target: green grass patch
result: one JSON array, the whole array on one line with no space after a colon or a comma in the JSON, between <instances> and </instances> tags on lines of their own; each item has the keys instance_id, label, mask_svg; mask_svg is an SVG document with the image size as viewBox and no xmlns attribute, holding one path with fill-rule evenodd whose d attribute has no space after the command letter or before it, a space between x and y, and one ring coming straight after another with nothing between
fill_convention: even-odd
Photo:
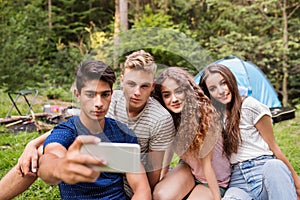
<instances>
[{"instance_id":1,"label":"green grass patch","mask_svg":"<svg viewBox=\"0 0 300 200\"><path fill-rule=\"evenodd\" d=\"M293 166L298 175L300 175L300 110L297 110L295 119L281 122L274 125L274 132L276 140L279 146L283 152L289 160Z\"/></svg>"},{"instance_id":2,"label":"green grass patch","mask_svg":"<svg viewBox=\"0 0 300 200\"><path fill-rule=\"evenodd\" d=\"M17 134L6 133L4 134L0 134L0 161L1 159L0 166L0 177L3 177L18 161L19 157L23 151L27 143L33 139L39 136L39 133L35 132L29 133L21 132ZM60 199L58 188L57 186L52 187L43 182L41 179L38 179L29 189L14 199L46 199L44 200Z\"/></svg>"},{"instance_id":3,"label":"green grass patch","mask_svg":"<svg viewBox=\"0 0 300 200\"><path fill-rule=\"evenodd\" d=\"M43 107L46 102L48 102L52 105L71 106L78 106L75 99L74 94L70 91L64 91L63 89L59 88L60 89L56 89L44 91L39 91L37 98L33 101L33 95L28 95L26 96L29 102L33 102L32 107L32 109L34 113L38 113L43 112ZM1 107L0 112L0 118L5 118L12 105L12 102L9 97L7 92L4 92L4 91L0 89L0 103ZM25 100L21 95L17 100L16 103L17 106L23 115L25 115L29 108ZM10 116L19 116L18 110L14 107L13 106ZM52 95L50 99L47 97L49 91L50 91L55 95ZM15 99L16 95L12 95L12 98ZM59 97L55 99L51 98L54 97ZM43 94L43 93L47 93L47 94Z\"/></svg>"}]
</instances>

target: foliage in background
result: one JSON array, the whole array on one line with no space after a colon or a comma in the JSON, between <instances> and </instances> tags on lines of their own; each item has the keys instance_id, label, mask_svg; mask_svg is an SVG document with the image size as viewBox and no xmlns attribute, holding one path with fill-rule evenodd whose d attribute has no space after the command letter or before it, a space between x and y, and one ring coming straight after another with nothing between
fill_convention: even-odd
<instances>
[{"instance_id":1,"label":"foliage in background","mask_svg":"<svg viewBox=\"0 0 300 200\"><path fill-rule=\"evenodd\" d=\"M5 116L11 103L8 99L7 94L2 94L2 90L16 90L28 88L39 89L40 94L53 98L58 98L69 101L73 97L69 92L74 79L75 68L84 59L101 59L110 64L114 62L112 54L117 53L119 63L124 62L124 56L137 49L144 49L152 53L161 67L175 65L187 68L194 75L202 68L212 61L234 54L259 66L265 73L278 92L282 90L283 71L282 71L284 55L287 55L289 104L296 105L300 103L300 17L299 1L295 0L288 1L287 13L288 17L288 52L283 48L282 31L283 18L281 1L267 0L245 1L219 0L129 0L129 31L120 35L124 42L122 46L113 47L113 33L114 1L108 0L64 0L52 1L51 20L48 15L48 1L36 0L13 1L7 0L0 0L0 86L1 90L0 101L1 105L0 118ZM291 162L298 174L300 174L300 136L299 105L296 119L283 122L274 125L275 135L278 143ZM0 130L0 178L16 163L27 142L39 135L36 133L21 133L17 135L6 134L6 129L1 125ZM57 187L51 187L38 180L32 187L17 199L59 199ZM39 95L38 101L34 106L35 111L41 111L43 103L50 100ZM178 157L174 157L173 166L177 163ZM116 68L117 73L121 72Z\"/></svg>"},{"instance_id":2,"label":"foliage in background","mask_svg":"<svg viewBox=\"0 0 300 200\"><path fill-rule=\"evenodd\" d=\"M201 22L213 21L209 27L211 34L205 44L212 56L218 59L222 58L230 54L234 54L259 66L271 81L280 96L284 95L284 79L285 67L287 68L286 75L288 79L287 87L290 99L289 103L295 105L299 100L300 85L294 81L299 81L299 76L292 71L299 71L300 66L299 41L299 27L300 21L299 17L300 11L299 7L299 2L295 1L289 1L286 10L288 17L288 50L285 49L283 37L283 24L284 20L282 6L283 1L275 1L271 0L267 1L241 1L234 3L234 6L230 6L232 1L212 1L205 1L206 15L199 16L199 18L205 17Z\"/></svg>"},{"instance_id":3,"label":"foliage in background","mask_svg":"<svg viewBox=\"0 0 300 200\"><path fill-rule=\"evenodd\" d=\"M105 30L109 30L109 24L113 16L106 13L111 9L110 1L102 1L102 5L97 1L70 1L61 0L53 2L51 13L51 19L49 18L47 1L38 0L28 1L17 1L1 0L0 7L0 33L1 37L0 60L2 64L0 67L1 71L0 76L0 87L10 91L14 91L27 88L54 87L61 87L68 90L74 81L74 74L78 64L82 61L85 55L89 53L90 49L88 45L88 32L84 29L92 24L103 27ZM48 24L51 20L51 26Z\"/></svg>"},{"instance_id":4,"label":"foliage in background","mask_svg":"<svg viewBox=\"0 0 300 200\"><path fill-rule=\"evenodd\" d=\"M288 20L288 50L284 47L283 32L283 1L266 0L249 1L187 0L128 0L128 8L129 32L120 34L123 39L123 45L113 47L113 39L114 1L106 0L90 0L86 1L74 0L44 1L40 0L24 1L17 1L1 0L0 7L0 40L1 44L0 53L1 69L0 78L0 87L9 90L14 90L28 88L61 88L68 90L73 81L73 74L79 62L85 59L101 59L114 66L115 62L122 64L125 55L134 50L142 48L153 53L158 64L165 65L174 65L187 68L194 75L208 63L232 54L238 56L259 66L268 77L278 92L282 94L285 71L283 67L287 67L287 85L290 104L295 105L300 102L300 78L299 74L300 68L300 32L299 28L300 20L300 11L299 0L289 0L286 9ZM143 29L156 28L157 32L143 33ZM49 2L51 2L51 18L48 14ZM169 33L178 32L177 37ZM116 54L118 60L114 59Z\"/></svg>"},{"instance_id":5,"label":"foliage in background","mask_svg":"<svg viewBox=\"0 0 300 200\"><path fill-rule=\"evenodd\" d=\"M51 88L47 88L45 92L48 99L59 99L63 101L70 102L72 102L74 100L73 93L70 88L69 90L65 91L62 87L55 88L49 87Z\"/></svg>"},{"instance_id":6,"label":"foliage in background","mask_svg":"<svg viewBox=\"0 0 300 200\"><path fill-rule=\"evenodd\" d=\"M30 87L34 87L37 82L42 82L45 68L41 68L47 60L44 54L49 52L44 51L52 45L48 41L50 36L50 32L45 25L47 17L46 12L42 10L41 5L39 0L35 0L28 4L23 2L3 1L0 5L1 26L0 30L1 36L1 46L0 51L1 73L0 86L5 87L10 90L19 89L27 86Z\"/></svg>"}]
</instances>

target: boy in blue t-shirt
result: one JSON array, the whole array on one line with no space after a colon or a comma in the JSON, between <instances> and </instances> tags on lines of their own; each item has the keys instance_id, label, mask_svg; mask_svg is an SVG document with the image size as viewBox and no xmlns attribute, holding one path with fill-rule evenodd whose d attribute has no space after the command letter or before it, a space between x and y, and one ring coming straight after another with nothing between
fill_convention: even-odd
<instances>
[{"instance_id":1,"label":"boy in blue t-shirt","mask_svg":"<svg viewBox=\"0 0 300 200\"><path fill-rule=\"evenodd\" d=\"M39 161L39 166L38 175L47 183L52 185L59 184L60 192L62 199L127 199L123 186L123 173L117 173L100 172L96 166L102 166L106 164L106 161L95 158L89 155L80 154L80 147L86 143L108 142L129 143L137 143L137 139L133 132L128 129L125 125L113 119L105 117L111 101L112 89L113 84L116 78L112 69L104 63L100 61L86 61L80 64L76 77L76 89L74 93L80 103L81 109L79 117L73 117L55 127L44 143L44 152ZM144 168L141 163L141 173L126 173L126 177L134 192L133 199L151 199L151 191Z\"/></svg>"}]
</instances>

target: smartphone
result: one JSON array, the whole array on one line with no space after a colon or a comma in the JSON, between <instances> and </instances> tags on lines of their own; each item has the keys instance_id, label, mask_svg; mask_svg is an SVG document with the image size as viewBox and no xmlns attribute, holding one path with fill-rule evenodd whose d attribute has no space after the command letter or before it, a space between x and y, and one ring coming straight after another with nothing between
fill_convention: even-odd
<instances>
[{"instance_id":1,"label":"smartphone","mask_svg":"<svg viewBox=\"0 0 300 200\"><path fill-rule=\"evenodd\" d=\"M88 154L104 160L108 163L106 164L108 165L99 167L101 171L106 172L127 173L125 172L135 173L140 172L140 144L122 143L112 143L100 142L96 144L83 144L80 151L83 154Z\"/></svg>"}]
</instances>

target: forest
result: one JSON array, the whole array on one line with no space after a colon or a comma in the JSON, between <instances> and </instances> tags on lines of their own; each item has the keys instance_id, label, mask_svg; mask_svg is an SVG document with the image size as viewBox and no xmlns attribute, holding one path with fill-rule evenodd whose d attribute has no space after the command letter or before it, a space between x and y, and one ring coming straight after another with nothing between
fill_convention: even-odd
<instances>
[{"instance_id":1,"label":"forest","mask_svg":"<svg viewBox=\"0 0 300 200\"><path fill-rule=\"evenodd\" d=\"M0 60L0 88L4 91L24 89L39 89L41 93L51 96L51 94L69 90L72 84L75 70L80 62L86 59L99 59L113 66L117 73L120 73L120 67L126 56L133 51L143 49L151 53L160 67L173 66L179 66L188 69L191 74L195 75L208 64L222 58L233 55L256 64L266 75L276 90L284 106L300 104L300 2L296 0L153 0L17 0L0 0L0 33L1 37Z\"/></svg>"}]
</instances>

